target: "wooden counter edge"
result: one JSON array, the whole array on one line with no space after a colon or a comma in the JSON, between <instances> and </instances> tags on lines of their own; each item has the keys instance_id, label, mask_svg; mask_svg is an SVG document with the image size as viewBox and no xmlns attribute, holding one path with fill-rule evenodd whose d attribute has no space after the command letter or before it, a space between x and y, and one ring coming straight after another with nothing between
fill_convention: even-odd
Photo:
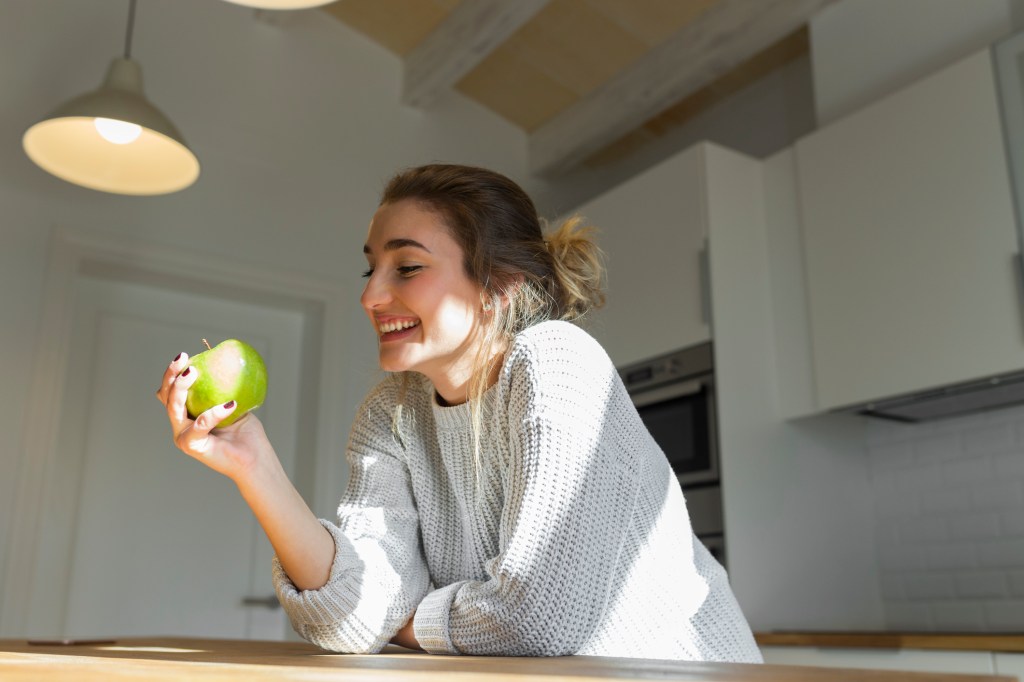
<instances>
[{"instance_id":1,"label":"wooden counter edge","mask_svg":"<svg viewBox=\"0 0 1024 682\"><path fill-rule=\"evenodd\" d=\"M754 637L759 646L800 646L850 648L911 649L930 649L1005 652L1024 652L1024 634L917 633L865 632L757 632Z\"/></svg>"}]
</instances>

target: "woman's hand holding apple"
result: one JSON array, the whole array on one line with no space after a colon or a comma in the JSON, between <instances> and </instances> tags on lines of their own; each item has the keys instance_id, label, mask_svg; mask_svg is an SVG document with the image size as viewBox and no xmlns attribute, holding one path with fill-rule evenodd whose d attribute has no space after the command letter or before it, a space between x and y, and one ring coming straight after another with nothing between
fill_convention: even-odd
<instances>
[{"instance_id":1,"label":"woman's hand holding apple","mask_svg":"<svg viewBox=\"0 0 1024 682\"><path fill-rule=\"evenodd\" d=\"M299 589L318 589L328 580L335 553L334 540L312 512L290 481L274 451L259 420L250 413L226 427L214 428L238 408L232 402L213 406L192 419L186 405L189 389L199 378L201 370L189 364L189 357L183 352L168 366L156 395L166 408L176 446L184 452L233 480L264 530L289 577Z\"/></svg>"},{"instance_id":2,"label":"woman's hand holding apple","mask_svg":"<svg viewBox=\"0 0 1024 682\"><path fill-rule=\"evenodd\" d=\"M188 354L182 353L167 367L156 397L165 405L172 429L175 445L184 452L240 484L251 474L262 458L276 458L262 425L254 415L249 414L229 426L214 430L219 423L237 409L234 401L212 407L193 419L189 416L186 404L189 388L198 380L200 372L196 367L190 367Z\"/></svg>"}]
</instances>

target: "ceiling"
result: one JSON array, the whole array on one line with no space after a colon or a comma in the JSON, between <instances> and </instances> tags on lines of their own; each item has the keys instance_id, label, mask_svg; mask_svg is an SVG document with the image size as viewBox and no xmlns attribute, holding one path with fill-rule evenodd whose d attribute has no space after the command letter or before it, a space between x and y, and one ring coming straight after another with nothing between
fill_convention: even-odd
<instances>
[{"instance_id":1,"label":"ceiling","mask_svg":"<svg viewBox=\"0 0 1024 682\"><path fill-rule=\"evenodd\" d=\"M425 109L442 93L453 88L528 133L530 171L550 178L582 164L595 167L610 163L670 132L713 104L808 52L807 20L830 0L339 0L321 9L391 51L404 60L403 102Z\"/></svg>"}]
</instances>

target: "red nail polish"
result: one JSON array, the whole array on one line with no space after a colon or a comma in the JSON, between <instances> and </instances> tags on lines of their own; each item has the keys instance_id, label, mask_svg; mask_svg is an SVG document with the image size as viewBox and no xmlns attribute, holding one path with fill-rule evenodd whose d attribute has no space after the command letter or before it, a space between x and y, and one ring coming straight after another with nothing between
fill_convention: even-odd
<instances>
[{"instance_id":1,"label":"red nail polish","mask_svg":"<svg viewBox=\"0 0 1024 682\"><path fill-rule=\"evenodd\" d=\"M180 376L183 377L188 376L192 369L193 368L189 367L183 372L182 372Z\"/></svg>"},{"instance_id":2,"label":"red nail polish","mask_svg":"<svg viewBox=\"0 0 1024 682\"><path fill-rule=\"evenodd\" d=\"M222 405L226 409L230 409L234 407L235 406L235 402L236 401L232 400Z\"/></svg>"},{"instance_id":3,"label":"red nail polish","mask_svg":"<svg viewBox=\"0 0 1024 682\"><path fill-rule=\"evenodd\" d=\"M179 352L179 353L172 361L172 362L176 362L181 359L184 354L183 352Z\"/></svg>"}]
</instances>

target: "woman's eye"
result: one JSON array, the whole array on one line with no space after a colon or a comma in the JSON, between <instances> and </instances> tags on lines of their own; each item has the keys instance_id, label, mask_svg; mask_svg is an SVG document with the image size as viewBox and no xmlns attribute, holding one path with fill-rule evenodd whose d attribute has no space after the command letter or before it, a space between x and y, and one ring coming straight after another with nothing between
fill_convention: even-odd
<instances>
[{"instance_id":1,"label":"woman's eye","mask_svg":"<svg viewBox=\"0 0 1024 682\"><path fill-rule=\"evenodd\" d=\"M374 270L373 268L368 269L362 273L362 277L367 278L368 278L373 274Z\"/></svg>"},{"instance_id":2,"label":"woman's eye","mask_svg":"<svg viewBox=\"0 0 1024 682\"><path fill-rule=\"evenodd\" d=\"M420 270L423 267L418 265L414 265L412 266L401 266L397 268L400 275L405 276L409 276Z\"/></svg>"}]
</instances>

